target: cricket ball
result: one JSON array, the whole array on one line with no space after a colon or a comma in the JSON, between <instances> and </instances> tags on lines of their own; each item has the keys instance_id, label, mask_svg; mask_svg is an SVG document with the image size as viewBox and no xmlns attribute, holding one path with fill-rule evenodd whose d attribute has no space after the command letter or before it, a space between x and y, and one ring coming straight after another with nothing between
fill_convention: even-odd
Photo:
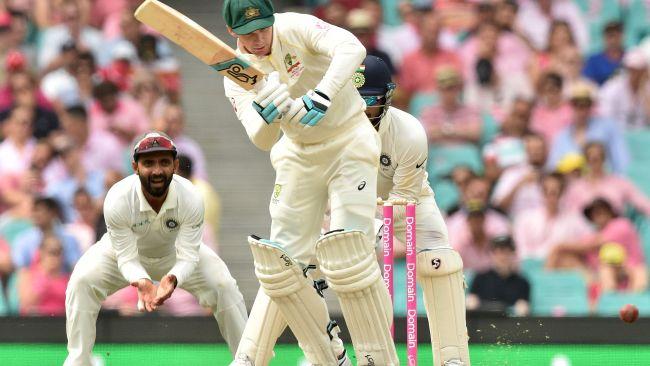
<instances>
[{"instance_id":1,"label":"cricket ball","mask_svg":"<svg viewBox=\"0 0 650 366\"><path fill-rule=\"evenodd\" d=\"M637 320L638 316L639 316L639 312L637 307L631 304L626 304L620 309L619 313L620 319L627 323L632 323Z\"/></svg>"}]
</instances>

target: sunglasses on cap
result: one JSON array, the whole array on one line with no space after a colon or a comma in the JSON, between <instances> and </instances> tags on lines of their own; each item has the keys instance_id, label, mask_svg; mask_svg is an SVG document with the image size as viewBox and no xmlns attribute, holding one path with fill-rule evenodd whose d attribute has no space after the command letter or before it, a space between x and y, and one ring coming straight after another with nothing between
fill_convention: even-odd
<instances>
[{"instance_id":1,"label":"sunglasses on cap","mask_svg":"<svg viewBox=\"0 0 650 366\"><path fill-rule=\"evenodd\" d=\"M367 107L375 106L384 105L386 100L387 99L383 96L362 96L365 102Z\"/></svg>"}]
</instances>

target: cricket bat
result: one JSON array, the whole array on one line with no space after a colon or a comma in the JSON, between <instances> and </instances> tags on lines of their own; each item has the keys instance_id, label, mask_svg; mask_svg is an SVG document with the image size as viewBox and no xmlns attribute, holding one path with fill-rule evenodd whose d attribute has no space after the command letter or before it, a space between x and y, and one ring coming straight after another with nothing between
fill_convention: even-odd
<instances>
[{"instance_id":1,"label":"cricket bat","mask_svg":"<svg viewBox=\"0 0 650 366\"><path fill-rule=\"evenodd\" d=\"M250 90L259 82L263 80L265 74L241 58L237 56L235 50L195 22L171 7L156 0L146 0L135 10L135 18L157 31L223 75L229 78L245 89Z\"/></svg>"}]
</instances>

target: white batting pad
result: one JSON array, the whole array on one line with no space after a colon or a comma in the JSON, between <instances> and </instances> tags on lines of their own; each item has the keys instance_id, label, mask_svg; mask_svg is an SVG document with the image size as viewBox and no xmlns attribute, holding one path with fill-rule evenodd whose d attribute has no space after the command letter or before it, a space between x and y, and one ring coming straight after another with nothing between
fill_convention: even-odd
<instances>
[{"instance_id":1,"label":"white batting pad","mask_svg":"<svg viewBox=\"0 0 650 366\"><path fill-rule=\"evenodd\" d=\"M277 244L251 236L247 239L251 247L255 265L255 272L264 291L276 305L299 342L308 361L313 364L320 365L337 365L337 356L332 346L331 340L337 339L338 327L332 327L324 299L318 293L314 286L314 282L308 278L302 268L285 252Z\"/></svg>"},{"instance_id":2,"label":"white batting pad","mask_svg":"<svg viewBox=\"0 0 650 366\"><path fill-rule=\"evenodd\" d=\"M454 250L450 248L435 248L420 252L417 256L417 276L424 293L424 302L427 314L436 365L444 365L446 361L460 360L464 366L470 366L468 347L468 338L466 324L466 315L464 290L463 265L460 255Z\"/></svg>"},{"instance_id":3,"label":"white batting pad","mask_svg":"<svg viewBox=\"0 0 650 366\"><path fill-rule=\"evenodd\" d=\"M287 324L277 306L266 294L261 287L252 308L243 334L237 350L237 355L244 355L256 365L268 365L273 355L273 349L277 339L286 328Z\"/></svg>"},{"instance_id":4,"label":"white batting pad","mask_svg":"<svg viewBox=\"0 0 650 366\"><path fill-rule=\"evenodd\" d=\"M316 254L322 272L325 276L331 289L335 291L339 299L344 317L350 332L357 357L357 365L400 365L390 331L393 315L393 310L389 294L383 282L376 255L372 243L367 242L365 235L360 231L340 231L327 234L318 241L316 247Z\"/></svg>"}]
</instances>

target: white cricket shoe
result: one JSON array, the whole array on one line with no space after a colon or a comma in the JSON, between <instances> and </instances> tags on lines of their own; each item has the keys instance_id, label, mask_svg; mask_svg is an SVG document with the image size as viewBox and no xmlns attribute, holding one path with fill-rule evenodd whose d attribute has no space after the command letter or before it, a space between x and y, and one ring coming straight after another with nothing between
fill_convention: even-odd
<instances>
[{"instance_id":1,"label":"white cricket shoe","mask_svg":"<svg viewBox=\"0 0 650 366\"><path fill-rule=\"evenodd\" d=\"M339 359L338 366L353 366L350 360L347 355L347 352L344 352L342 356L344 356L343 357Z\"/></svg>"},{"instance_id":2,"label":"white cricket shoe","mask_svg":"<svg viewBox=\"0 0 650 366\"><path fill-rule=\"evenodd\" d=\"M241 353L236 356L236 357L230 364L230 366L254 366L254 364L246 354Z\"/></svg>"},{"instance_id":3,"label":"white cricket shoe","mask_svg":"<svg viewBox=\"0 0 650 366\"><path fill-rule=\"evenodd\" d=\"M449 360L445 362L443 366L465 366L465 363L460 360L456 359L452 360Z\"/></svg>"},{"instance_id":4,"label":"white cricket shoe","mask_svg":"<svg viewBox=\"0 0 650 366\"><path fill-rule=\"evenodd\" d=\"M337 366L353 366L353 365L347 355L346 351L342 356L339 356L338 362ZM308 363L304 358L297 364L300 366L319 366Z\"/></svg>"}]
</instances>

